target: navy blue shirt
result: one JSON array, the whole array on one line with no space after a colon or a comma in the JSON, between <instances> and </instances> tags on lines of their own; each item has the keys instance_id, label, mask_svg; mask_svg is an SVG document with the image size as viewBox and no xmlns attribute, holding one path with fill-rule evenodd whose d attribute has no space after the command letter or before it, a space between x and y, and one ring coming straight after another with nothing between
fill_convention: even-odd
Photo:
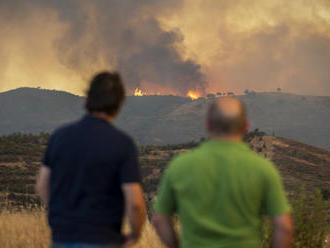
<instances>
[{"instance_id":1,"label":"navy blue shirt","mask_svg":"<svg viewBox=\"0 0 330 248\"><path fill-rule=\"evenodd\" d=\"M121 228L124 211L124 199L121 185L126 183L141 182L136 147L132 139L105 120L88 115L80 121L59 129L51 137L43 161L44 165L51 168L49 212L48 216L54 242L80 242L100 244L111 243L118 244L122 242Z\"/></svg>"}]
</instances>

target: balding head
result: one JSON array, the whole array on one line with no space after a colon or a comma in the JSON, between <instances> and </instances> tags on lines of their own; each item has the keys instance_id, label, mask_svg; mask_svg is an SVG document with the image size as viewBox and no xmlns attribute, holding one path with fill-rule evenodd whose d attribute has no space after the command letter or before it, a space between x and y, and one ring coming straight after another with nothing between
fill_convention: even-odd
<instances>
[{"instance_id":1,"label":"balding head","mask_svg":"<svg viewBox=\"0 0 330 248\"><path fill-rule=\"evenodd\" d=\"M208 124L208 131L213 135L219 136L238 135L242 135L246 132L247 126L247 120L245 107L243 103L237 99L228 97L214 102L210 105L208 112L207 120Z\"/></svg>"}]
</instances>

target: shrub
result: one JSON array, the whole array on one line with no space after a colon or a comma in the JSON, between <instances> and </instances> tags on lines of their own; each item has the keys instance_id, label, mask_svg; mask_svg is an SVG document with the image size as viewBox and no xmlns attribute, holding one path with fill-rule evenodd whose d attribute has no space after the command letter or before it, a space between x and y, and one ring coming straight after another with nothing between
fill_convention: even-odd
<instances>
[{"instance_id":1,"label":"shrub","mask_svg":"<svg viewBox=\"0 0 330 248\"><path fill-rule=\"evenodd\" d=\"M324 200L330 200L330 191L327 189L323 188L321 191L322 196Z\"/></svg>"},{"instance_id":2,"label":"shrub","mask_svg":"<svg viewBox=\"0 0 330 248\"><path fill-rule=\"evenodd\" d=\"M322 195L320 191L314 191L310 196L303 186L299 191L296 196L292 201L293 210L292 214L294 222L294 234L292 248L320 248L325 247L325 242L327 233L329 229L327 221L327 203L323 199ZM269 220L264 221L263 228L262 227L264 238L263 243L263 247L268 248L270 245L271 237L271 233L272 229Z\"/></svg>"}]
</instances>

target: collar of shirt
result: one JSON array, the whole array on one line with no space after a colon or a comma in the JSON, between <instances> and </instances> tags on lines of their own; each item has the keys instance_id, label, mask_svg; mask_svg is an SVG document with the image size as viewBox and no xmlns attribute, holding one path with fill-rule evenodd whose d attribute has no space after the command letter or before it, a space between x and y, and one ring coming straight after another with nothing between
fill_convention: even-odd
<instances>
[{"instance_id":1,"label":"collar of shirt","mask_svg":"<svg viewBox=\"0 0 330 248\"><path fill-rule=\"evenodd\" d=\"M248 144L244 142L240 142L227 140L216 140L212 139L212 140L205 141L202 145L206 148L207 148L211 149L216 147L219 148L232 148L242 150L250 150L250 148Z\"/></svg>"}]
</instances>

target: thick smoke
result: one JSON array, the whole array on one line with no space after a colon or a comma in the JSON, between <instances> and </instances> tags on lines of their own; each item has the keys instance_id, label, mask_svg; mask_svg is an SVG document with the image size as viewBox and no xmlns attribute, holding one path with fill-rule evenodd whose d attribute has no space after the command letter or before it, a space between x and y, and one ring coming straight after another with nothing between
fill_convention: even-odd
<instances>
[{"instance_id":1,"label":"thick smoke","mask_svg":"<svg viewBox=\"0 0 330 248\"><path fill-rule=\"evenodd\" d=\"M228 90L238 92L248 89L263 91L273 90L279 87L288 92L318 95L330 95L330 0L305 1L301 0L290 1L284 0L166 0L98 0L94 1L80 0L63 0L51 1L33 0L29 1L7 0L0 0L0 91L24 85L62 89L81 94L86 86L86 82L94 72L104 69L115 69L122 72L130 92L136 87L142 87L151 92L185 94L189 88L207 92Z\"/></svg>"},{"instance_id":2,"label":"thick smoke","mask_svg":"<svg viewBox=\"0 0 330 248\"><path fill-rule=\"evenodd\" d=\"M136 87L146 88L151 92L185 94L190 88L203 90L206 85L200 66L188 59L183 60L175 46L183 40L178 30L163 31L157 17L173 9L180 8L180 1L147 0L140 1L122 0L106 0L90 1L86 0L40 1L5 1L0 2L1 12L0 26L8 30L1 31L3 39L0 44L1 54L5 58L1 62L0 80L4 89L19 79L20 83L39 84L45 87L62 88L80 92L84 89L82 82L87 80L95 72L104 69L120 70L130 91ZM6 54L7 46L10 54Z\"/></svg>"},{"instance_id":3,"label":"thick smoke","mask_svg":"<svg viewBox=\"0 0 330 248\"><path fill-rule=\"evenodd\" d=\"M284 0L237 0L233 1L219 0L194 0L179 11L174 21L169 24L168 28L181 27L181 31L185 38L183 42L189 57L194 57L196 62L201 64L209 83L209 91L224 90L231 90L241 92L245 89L253 89L259 91L269 91L281 87L284 91L302 94L325 95L330 95L330 1L326 0L305 1L301 0L288 1Z\"/></svg>"}]
</instances>

